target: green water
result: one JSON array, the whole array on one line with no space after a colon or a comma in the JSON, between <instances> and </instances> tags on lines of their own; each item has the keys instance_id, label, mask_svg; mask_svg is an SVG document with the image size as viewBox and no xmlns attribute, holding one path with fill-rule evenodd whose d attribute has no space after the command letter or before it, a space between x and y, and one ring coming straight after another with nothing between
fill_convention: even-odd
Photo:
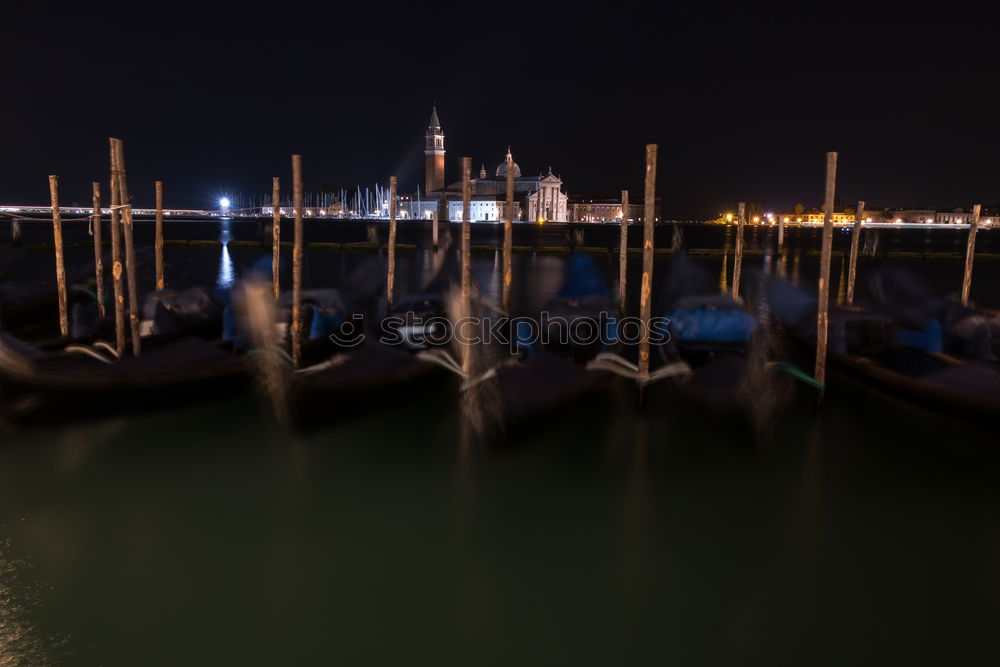
<instances>
[{"instance_id":1,"label":"green water","mask_svg":"<svg viewBox=\"0 0 1000 667\"><path fill-rule=\"evenodd\" d=\"M253 394L184 409L99 422L0 432L0 665L300 665L327 664L505 665L520 664L996 664L1000 649L1000 464L995 434L895 404L878 394L835 382L819 410L812 392L801 389L768 434L705 414L675 401L665 387L649 393L640 409L628 384L530 428L489 442L470 435L460 424L453 387L415 393L407 399L302 437L285 433ZM557 289L564 258L517 258L523 311ZM478 278L489 293L496 261L477 258ZM924 263L926 272L950 281L955 266ZM336 275L339 260L324 255L312 268ZM977 277L987 282L997 271L985 263ZM403 261L419 276L419 255ZM816 269L804 259L803 277Z\"/></svg>"}]
</instances>

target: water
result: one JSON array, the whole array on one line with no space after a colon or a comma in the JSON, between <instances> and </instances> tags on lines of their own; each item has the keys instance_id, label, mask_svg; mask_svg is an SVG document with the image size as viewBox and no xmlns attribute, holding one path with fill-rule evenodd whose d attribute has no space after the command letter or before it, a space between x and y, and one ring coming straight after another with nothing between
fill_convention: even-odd
<instances>
[{"instance_id":1,"label":"water","mask_svg":"<svg viewBox=\"0 0 1000 667\"><path fill-rule=\"evenodd\" d=\"M0 665L359 664L652 664L786 663L961 664L996 662L1000 632L1000 458L993 434L896 404L875 393L835 384L818 411L810 392L800 391L769 437L758 437L747 425L708 417L653 390L640 410L626 386L495 443L482 442L461 428L454 389L421 391L389 410L366 413L307 436L290 437L269 417L263 401L248 395L178 410L70 426L0 433ZM182 285L239 278L267 251L229 244L227 261L221 247L167 247L167 281ZM520 253L514 256L514 310L530 313L560 286L565 255ZM307 285L332 284L365 257L363 252L313 250L307 256ZM961 280L961 261L905 260L945 289ZM1000 263L977 263L973 297L996 308ZM426 271L426 251L400 252L400 289L412 292ZM499 290L496 255L477 251L473 273L488 295ZM811 285L817 271L808 233L800 240L799 281ZM44 250L25 250L36 261L18 263L19 275L42 270ZM215 222L197 228L197 238L219 238ZM229 240L247 238L243 223L233 222ZM722 257L700 258L718 276ZM902 235L900 246L923 246L923 239ZM663 277L671 260L660 256L655 270ZM688 229L684 241L699 248L698 232ZM865 264L859 272L859 299L865 296ZM618 274L614 258L606 257L609 276ZM629 279L638 286L638 260Z\"/></svg>"}]
</instances>

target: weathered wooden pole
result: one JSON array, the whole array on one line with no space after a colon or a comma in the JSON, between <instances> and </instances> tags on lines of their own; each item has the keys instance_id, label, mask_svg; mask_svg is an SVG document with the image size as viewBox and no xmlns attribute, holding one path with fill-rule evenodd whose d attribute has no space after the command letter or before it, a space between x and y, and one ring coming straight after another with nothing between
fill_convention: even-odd
<instances>
[{"instance_id":1,"label":"weathered wooden pole","mask_svg":"<svg viewBox=\"0 0 1000 667\"><path fill-rule=\"evenodd\" d=\"M135 251L134 234L131 206L128 191L124 156L123 143L121 139L115 139L115 148L118 168L119 194L121 205L124 243L125 241L126 278L129 306L129 322L133 355L139 355L141 351L141 341L139 324L141 303L139 303L137 287L137 275L138 269Z\"/></svg>"},{"instance_id":2,"label":"weathered wooden pole","mask_svg":"<svg viewBox=\"0 0 1000 667\"><path fill-rule=\"evenodd\" d=\"M629 195L628 190L621 190L621 204L622 214L620 228L619 265L619 315L624 316L626 311L627 291L626 292L627 278L627 258L628 236L629 202Z\"/></svg>"},{"instance_id":3,"label":"weathered wooden pole","mask_svg":"<svg viewBox=\"0 0 1000 667\"><path fill-rule=\"evenodd\" d=\"M506 200L504 226L503 253L503 275L502 308L506 313L510 314L510 300L512 284L512 228L514 204L514 185L513 162L512 157L508 150L506 177Z\"/></svg>"},{"instance_id":4,"label":"weathered wooden pole","mask_svg":"<svg viewBox=\"0 0 1000 667\"><path fill-rule=\"evenodd\" d=\"M16 217L12 217L11 222L11 239L13 244L20 244L22 241L22 227L21 220Z\"/></svg>"},{"instance_id":5,"label":"weathered wooden pole","mask_svg":"<svg viewBox=\"0 0 1000 667\"><path fill-rule=\"evenodd\" d=\"M125 342L124 297L121 231L121 201L118 176L119 171L114 138L109 138L109 147L111 167L110 189L111 193L110 224L112 259L113 293L115 304L116 353L119 358L124 354Z\"/></svg>"},{"instance_id":6,"label":"weathered wooden pole","mask_svg":"<svg viewBox=\"0 0 1000 667\"><path fill-rule=\"evenodd\" d=\"M468 308L472 288L471 271L471 234L470 211L471 189L470 177L471 171L471 157L463 157L461 162L462 168L462 183L463 199L461 245L461 290L464 308Z\"/></svg>"},{"instance_id":7,"label":"weathered wooden pole","mask_svg":"<svg viewBox=\"0 0 1000 667\"><path fill-rule=\"evenodd\" d=\"M721 293L725 293L729 291L728 288L728 249L724 248L723 259L720 274L719 288Z\"/></svg>"},{"instance_id":8,"label":"weathered wooden pole","mask_svg":"<svg viewBox=\"0 0 1000 667\"><path fill-rule=\"evenodd\" d=\"M737 233L735 242L734 263L734 270L731 289L731 295L734 300L739 300L739 293L741 278L744 240L745 212L745 202L739 202L738 209L738 216Z\"/></svg>"},{"instance_id":9,"label":"weathered wooden pole","mask_svg":"<svg viewBox=\"0 0 1000 667\"><path fill-rule=\"evenodd\" d=\"M390 176L389 223L388 246L387 253L388 257L387 266L388 270L386 283L387 295L387 307L391 308L393 304L394 281L395 275L395 250L397 230L396 215L396 202L397 180L396 176Z\"/></svg>"},{"instance_id":10,"label":"weathered wooden pole","mask_svg":"<svg viewBox=\"0 0 1000 667\"><path fill-rule=\"evenodd\" d=\"M279 177L272 177L272 272L273 294L276 301L280 296L280 229L281 221L280 198L280 181Z\"/></svg>"},{"instance_id":11,"label":"weathered wooden pole","mask_svg":"<svg viewBox=\"0 0 1000 667\"><path fill-rule=\"evenodd\" d=\"M981 204L976 204L973 208L968 237L961 297L961 302L963 306L968 305L970 296L972 271L975 251L976 235L981 208Z\"/></svg>"},{"instance_id":12,"label":"weathered wooden pole","mask_svg":"<svg viewBox=\"0 0 1000 667\"><path fill-rule=\"evenodd\" d=\"M646 144L646 162L644 214L643 270L640 297L640 316L642 323L642 335L640 340L638 365L640 382L645 383L649 380L651 300L653 264L655 209L655 191L657 144Z\"/></svg>"},{"instance_id":13,"label":"weathered wooden pole","mask_svg":"<svg viewBox=\"0 0 1000 667\"><path fill-rule=\"evenodd\" d=\"M778 237L777 243L778 251L779 255L784 253L784 242L785 220L786 216L779 216Z\"/></svg>"},{"instance_id":14,"label":"weathered wooden pole","mask_svg":"<svg viewBox=\"0 0 1000 667\"><path fill-rule=\"evenodd\" d=\"M439 243L439 212L436 205L432 214L432 250L437 251Z\"/></svg>"},{"instance_id":15,"label":"weathered wooden pole","mask_svg":"<svg viewBox=\"0 0 1000 667\"><path fill-rule=\"evenodd\" d=\"M63 337L69 336L69 327L65 269L61 217L58 194L58 176L49 174L49 178L54 240L56 277L60 332Z\"/></svg>"},{"instance_id":16,"label":"weathered wooden pole","mask_svg":"<svg viewBox=\"0 0 1000 667\"><path fill-rule=\"evenodd\" d=\"M847 305L853 305L854 298L857 260L865 204L864 200L857 203L856 218L852 233L847 282L846 301Z\"/></svg>"},{"instance_id":17,"label":"weathered wooden pole","mask_svg":"<svg viewBox=\"0 0 1000 667\"><path fill-rule=\"evenodd\" d=\"M825 378L829 321L829 306L831 263L833 228L833 212L835 192L837 157L837 152L827 152L827 159L825 203L824 207L824 223L822 241L820 273L818 281L817 344L816 351L815 376L816 381L821 384L825 383Z\"/></svg>"},{"instance_id":18,"label":"weathered wooden pole","mask_svg":"<svg viewBox=\"0 0 1000 667\"><path fill-rule=\"evenodd\" d=\"M292 313L292 335L291 339L292 357L294 367L299 367L301 360L302 316L301 307L303 248L303 217L302 202L303 196L301 172L301 155L292 155L292 164L294 221L292 272L293 276Z\"/></svg>"},{"instance_id":19,"label":"weathered wooden pole","mask_svg":"<svg viewBox=\"0 0 1000 667\"><path fill-rule=\"evenodd\" d=\"M165 288L164 267L164 259L163 254L164 250L163 227L163 181L155 181L155 204L156 208L155 219L155 238L154 242L155 260L155 280L156 290L161 290Z\"/></svg>"},{"instance_id":20,"label":"weathered wooden pole","mask_svg":"<svg viewBox=\"0 0 1000 667\"><path fill-rule=\"evenodd\" d=\"M103 248L102 236L101 195L99 182L92 182L92 203L93 207L92 222L92 230L94 246L95 266L96 296L98 308L98 315L102 320L106 315L104 281Z\"/></svg>"}]
</instances>

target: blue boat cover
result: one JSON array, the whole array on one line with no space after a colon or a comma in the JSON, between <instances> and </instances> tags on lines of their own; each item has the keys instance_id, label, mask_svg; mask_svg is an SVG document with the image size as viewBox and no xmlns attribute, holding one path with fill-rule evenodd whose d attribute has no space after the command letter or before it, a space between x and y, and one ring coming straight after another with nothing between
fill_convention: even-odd
<instances>
[{"instance_id":1,"label":"blue boat cover","mask_svg":"<svg viewBox=\"0 0 1000 667\"><path fill-rule=\"evenodd\" d=\"M899 327L896 331L896 339L898 343L926 351L939 353L943 351L943 329L938 319L929 319L925 327L920 330Z\"/></svg>"},{"instance_id":2,"label":"blue boat cover","mask_svg":"<svg viewBox=\"0 0 1000 667\"><path fill-rule=\"evenodd\" d=\"M558 294L561 297L571 300L577 300L583 297L593 295L606 295L609 289L607 282L594 261L588 254L575 254L570 258L565 281Z\"/></svg>"},{"instance_id":3,"label":"blue boat cover","mask_svg":"<svg viewBox=\"0 0 1000 667\"><path fill-rule=\"evenodd\" d=\"M673 334L678 341L731 342L747 342L756 327L756 322L749 314L739 308L718 308L706 305L698 307L677 307L668 316Z\"/></svg>"}]
</instances>

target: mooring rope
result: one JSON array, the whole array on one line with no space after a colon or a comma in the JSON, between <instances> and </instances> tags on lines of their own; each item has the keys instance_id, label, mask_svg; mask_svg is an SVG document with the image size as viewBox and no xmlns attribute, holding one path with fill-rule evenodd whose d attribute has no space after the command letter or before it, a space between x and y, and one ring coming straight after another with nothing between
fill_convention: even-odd
<instances>
[{"instance_id":1,"label":"mooring rope","mask_svg":"<svg viewBox=\"0 0 1000 667\"><path fill-rule=\"evenodd\" d=\"M674 362L661 367L649 373L647 377L642 377L636 364L616 354L608 352L601 352L585 366L589 370L603 370L626 378L635 380L644 386L668 377L686 376L691 374L691 368L686 362L680 361Z\"/></svg>"},{"instance_id":2,"label":"mooring rope","mask_svg":"<svg viewBox=\"0 0 1000 667\"><path fill-rule=\"evenodd\" d=\"M115 360L114 358L109 358L102 354L97 350L89 346L81 344L71 344L62 349L66 352L84 354L107 364L113 364Z\"/></svg>"},{"instance_id":3,"label":"mooring rope","mask_svg":"<svg viewBox=\"0 0 1000 667\"><path fill-rule=\"evenodd\" d=\"M101 340L94 342L93 347L103 349L109 353L116 359L120 358L119 357L117 350L112 344L106 341Z\"/></svg>"},{"instance_id":4,"label":"mooring rope","mask_svg":"<svg viewBox=\"0 0 1000 667\"><path fill-rule=\"evenodd\" d=\"M465 381L460 386L460 391L465 391L487 380L497 377L499 368L512 365L517 362L516 358L498 363L477 377L470 377L462 368L458 362L448 351L438 348L430 350L425 350L417 353L417 358L430 363L434 363L457 375Z\"/></svg>"}]
</instances>

